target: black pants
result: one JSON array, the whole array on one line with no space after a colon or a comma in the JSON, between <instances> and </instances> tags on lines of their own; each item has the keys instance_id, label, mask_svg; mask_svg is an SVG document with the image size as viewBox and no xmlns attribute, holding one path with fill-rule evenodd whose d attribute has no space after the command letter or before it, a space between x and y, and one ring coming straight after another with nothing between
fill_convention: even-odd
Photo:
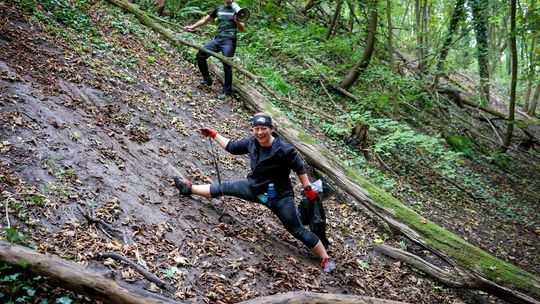
<instances>
[{"instance_id":1,"label":"black pants","mask_svg":"<svg viewBox=\"0 0 540 304\"><path fill-rule=\"evenodd\" d=\"M218 36L206 44L204 48L214 52L221 52L224 56L232 58L234 55L236 47L236 38L219 37ZM199 69L204 79L210 80L210 75L209 73L207 59L210 55L204 52L200 51L196 55ZM228 95L232 93L232 69L230 65L223 63L224 74L225 80L224 79L223 93Z\"/></svg>"},{"instance_id":2,"label":"black pants","mask_svg":"<svg viewBox=\"0 0 540 304\"><path fill-rule=\"evenodd\" d=\"M268 208L276 215L287 231L309 248L312 249L319 242L319 238L312 232L308 230L302 225L294 200L294 196L290 195L279 199ZM250 182L246 179L229 182L223 182L220 189L220 184L212 184L210 188L211 197L215 198L224 195L234 196L249 201L263 204L251 190ZM264 205L268 207L265 203Z\"/></svg>"}]
</instances>

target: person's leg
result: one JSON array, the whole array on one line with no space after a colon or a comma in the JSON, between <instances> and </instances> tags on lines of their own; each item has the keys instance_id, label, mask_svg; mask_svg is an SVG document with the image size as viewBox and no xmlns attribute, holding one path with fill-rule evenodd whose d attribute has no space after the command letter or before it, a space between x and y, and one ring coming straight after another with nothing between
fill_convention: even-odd
<instances>
[{"instance_id":1,"label":"person's leg","mask_svg":"<svg viewBox=\"0 0 540 304\"><path fill-rule=\"evenodd\" d=\"M203 82L208 85L211 85L212 83L208 67L207 58L211 56L207 53L202 51L199 51L196 56L199 69L201 73L203 78ZM218 39L213 39L205 45L204 46L205 49L216 52L220 50L219 43Z\"/></svg>"},{"instance_id":2,"label":"person's leg","mask_svg":"<svg viewBox=\"0 0 540 304\"><path fill-rule=\"evenodd\" d=\"M314 233L306 229L302 224L297 212L293 197L286 197L279 200L271 209L281 222L289 233L290 233L304 244L317 256L323 260L321 264L324 268L324 272L331 272L335 267L335 263L332 258L329 257L322 243Z\"/></svg>"},{"instance_id":3,"label":"person's leg","mask_svg":"<svg viewBox=\"0 0 540 304\"><path fill-rule=\"evenodd\" d=\"M221 185L213 183L210 187L210 193L213 198L216 198L222 196L233 196L242 199L254 202L259 202L256 196L252 191L250 182L246 178L241 180L232 181L226 182L222 182Z\"/></svg>"},{"instance_id":4,"label":"person's leg","mask_svg":"<svg viewBox=\"0 0 540 304\"><path fill-rule=\"evenodd\" d=\"M236 197L254 202L258 202L257 197L253 193L249 182L247 179L225 182L218 184L192 185L192 183L187 181L182 181L177 175L174 179L175 186L179 189L181 195L188 197L188 196L195 195L201 196L207 198L216 198L224 195Z\"/></svg>"},{"instance_id":5,"label":"person's leg","mask_svg":"<svg viewBox=\"0 0 540 304\"><path fill-rule=\"evenodd\" d=\"M223 63L224 77L223 94L228 95L232 94L232 79L233 77L232 68L230 65ZM222 54L227 57L231 58L234 56L236 47L236 38L223 38L221 42L222 50Z\"/></svg>"}]
</instances>

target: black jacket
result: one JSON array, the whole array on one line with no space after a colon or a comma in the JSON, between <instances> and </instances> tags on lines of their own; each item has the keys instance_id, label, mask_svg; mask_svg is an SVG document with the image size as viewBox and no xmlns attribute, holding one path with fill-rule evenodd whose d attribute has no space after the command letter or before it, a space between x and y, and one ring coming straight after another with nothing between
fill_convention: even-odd
<instances>
[{"instance_id":1,"label":"black jacket","mask_svg":"<svg viewBox=\"0 0 540 304\"><path fill-rule=\"evenodd\" d=\"M274 139L271 151L267 157L262 159L258 159L260 146L254 135L243 140L232 140L227 144L226 149L229 153L237 155L242 154L249 154L251 173L246 177L251 183L252 191L257 195L266 192L269 183L274 183L277 193L278 199L287 196L294 195L294 191L292 185L289 175L292 169L297 175L306 174L305 166L303 162L292 145L282 140L278 134L273 132Z\"/></svg>"}]
</instances>

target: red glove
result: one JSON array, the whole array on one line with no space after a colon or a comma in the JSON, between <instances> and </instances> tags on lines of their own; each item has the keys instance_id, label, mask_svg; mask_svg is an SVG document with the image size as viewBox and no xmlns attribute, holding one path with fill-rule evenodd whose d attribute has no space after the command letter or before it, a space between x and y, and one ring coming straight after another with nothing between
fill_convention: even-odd
<instances>
[{"instance_id":1,"label":"red glove","mask_svg":"<svg viewBox=\"0 0 540 304\"><path fill-rule=\"evenodd\" d=\"M201 134L205 137L206 137L210 136L211 138L215 138L216 134L217 134L216 130L209 128L202 128L201 130L200 128Z\"/></svg>"},{"instance_id":2,"label":"red glove","mask_svg":"<svg viewBox=\"0 0 540 304\"><path fill-rule=\"evenodd\" d=\"M315 200L318 196L315 190L309 185L304 188L304 193L307 198L311 201Z\"/></svg>"}]
</instances>

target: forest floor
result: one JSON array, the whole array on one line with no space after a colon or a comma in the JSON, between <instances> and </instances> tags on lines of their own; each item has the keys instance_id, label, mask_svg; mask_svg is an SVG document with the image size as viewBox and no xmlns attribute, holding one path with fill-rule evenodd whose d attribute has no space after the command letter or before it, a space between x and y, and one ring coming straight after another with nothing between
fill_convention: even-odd
<instances>
[{"instance_id":1,"label":"forest floor","mask_svg":"<svg viewBox=\"0 0 540 304\"><path fill-rule=\"evenodd\" d=\"M402 239L393 235L371 214L351 210L343 201L346 197L339 195L327 200L328 234L332 242L331 253L339 267L331 274L323 274L316 258L286 231L266 207L233 198L212 199L181 198L171 179L177 174L198 184L217 180L208 143L197 131L202 126L211 126L229 138L242 138L250 134L249 116L241 101L230 98L224 102L215 99L221 88L218 83L209 88L197 86L198 70L169 47L161 54L148 52L145 43L134 35L119 35L109 21L108 9L97 3L92 18L106 39L139 56L138 68L129 68L92 46L81 47L82 42L52 34L31 23L13 7L0 3L0 186L2 205L10 204L0 222L3 227L15 227L38 252L52 253L97 269L110 269L119 273L124 280L156 292L165 292L146 281L130 267L118 262L94 260L94 254L114 251L147 266L149 270L174 286L177 292L172 296L187 302L235 302L265 295L297 290L362 295L414 303L494 303L500 301L487 294L448 288L408 266L376 254L371 247L378 239L398 248ZM488 206L451 206L442 204L444 193L437 199L426 199L426 205L419 209L429 218L495 255L538 275L540 271L538 226L529 226L522 222L504 221ZM234 156L218 151L222 179L227 180L244 177L248 172L247 158ZM81 206L92 215L126 232L129 244L124 244L115 236L87 223L76 207ZM538 198L525 197L534 213L527 219L539 224ZM516 185L493 173L493 183L512 188ZM154 37L148 39L158 44L165 44ZM141 36L152 37L152 33L142 31ZM409 250L419 249L409 244Z\"/></svg>"}]
</instances>

